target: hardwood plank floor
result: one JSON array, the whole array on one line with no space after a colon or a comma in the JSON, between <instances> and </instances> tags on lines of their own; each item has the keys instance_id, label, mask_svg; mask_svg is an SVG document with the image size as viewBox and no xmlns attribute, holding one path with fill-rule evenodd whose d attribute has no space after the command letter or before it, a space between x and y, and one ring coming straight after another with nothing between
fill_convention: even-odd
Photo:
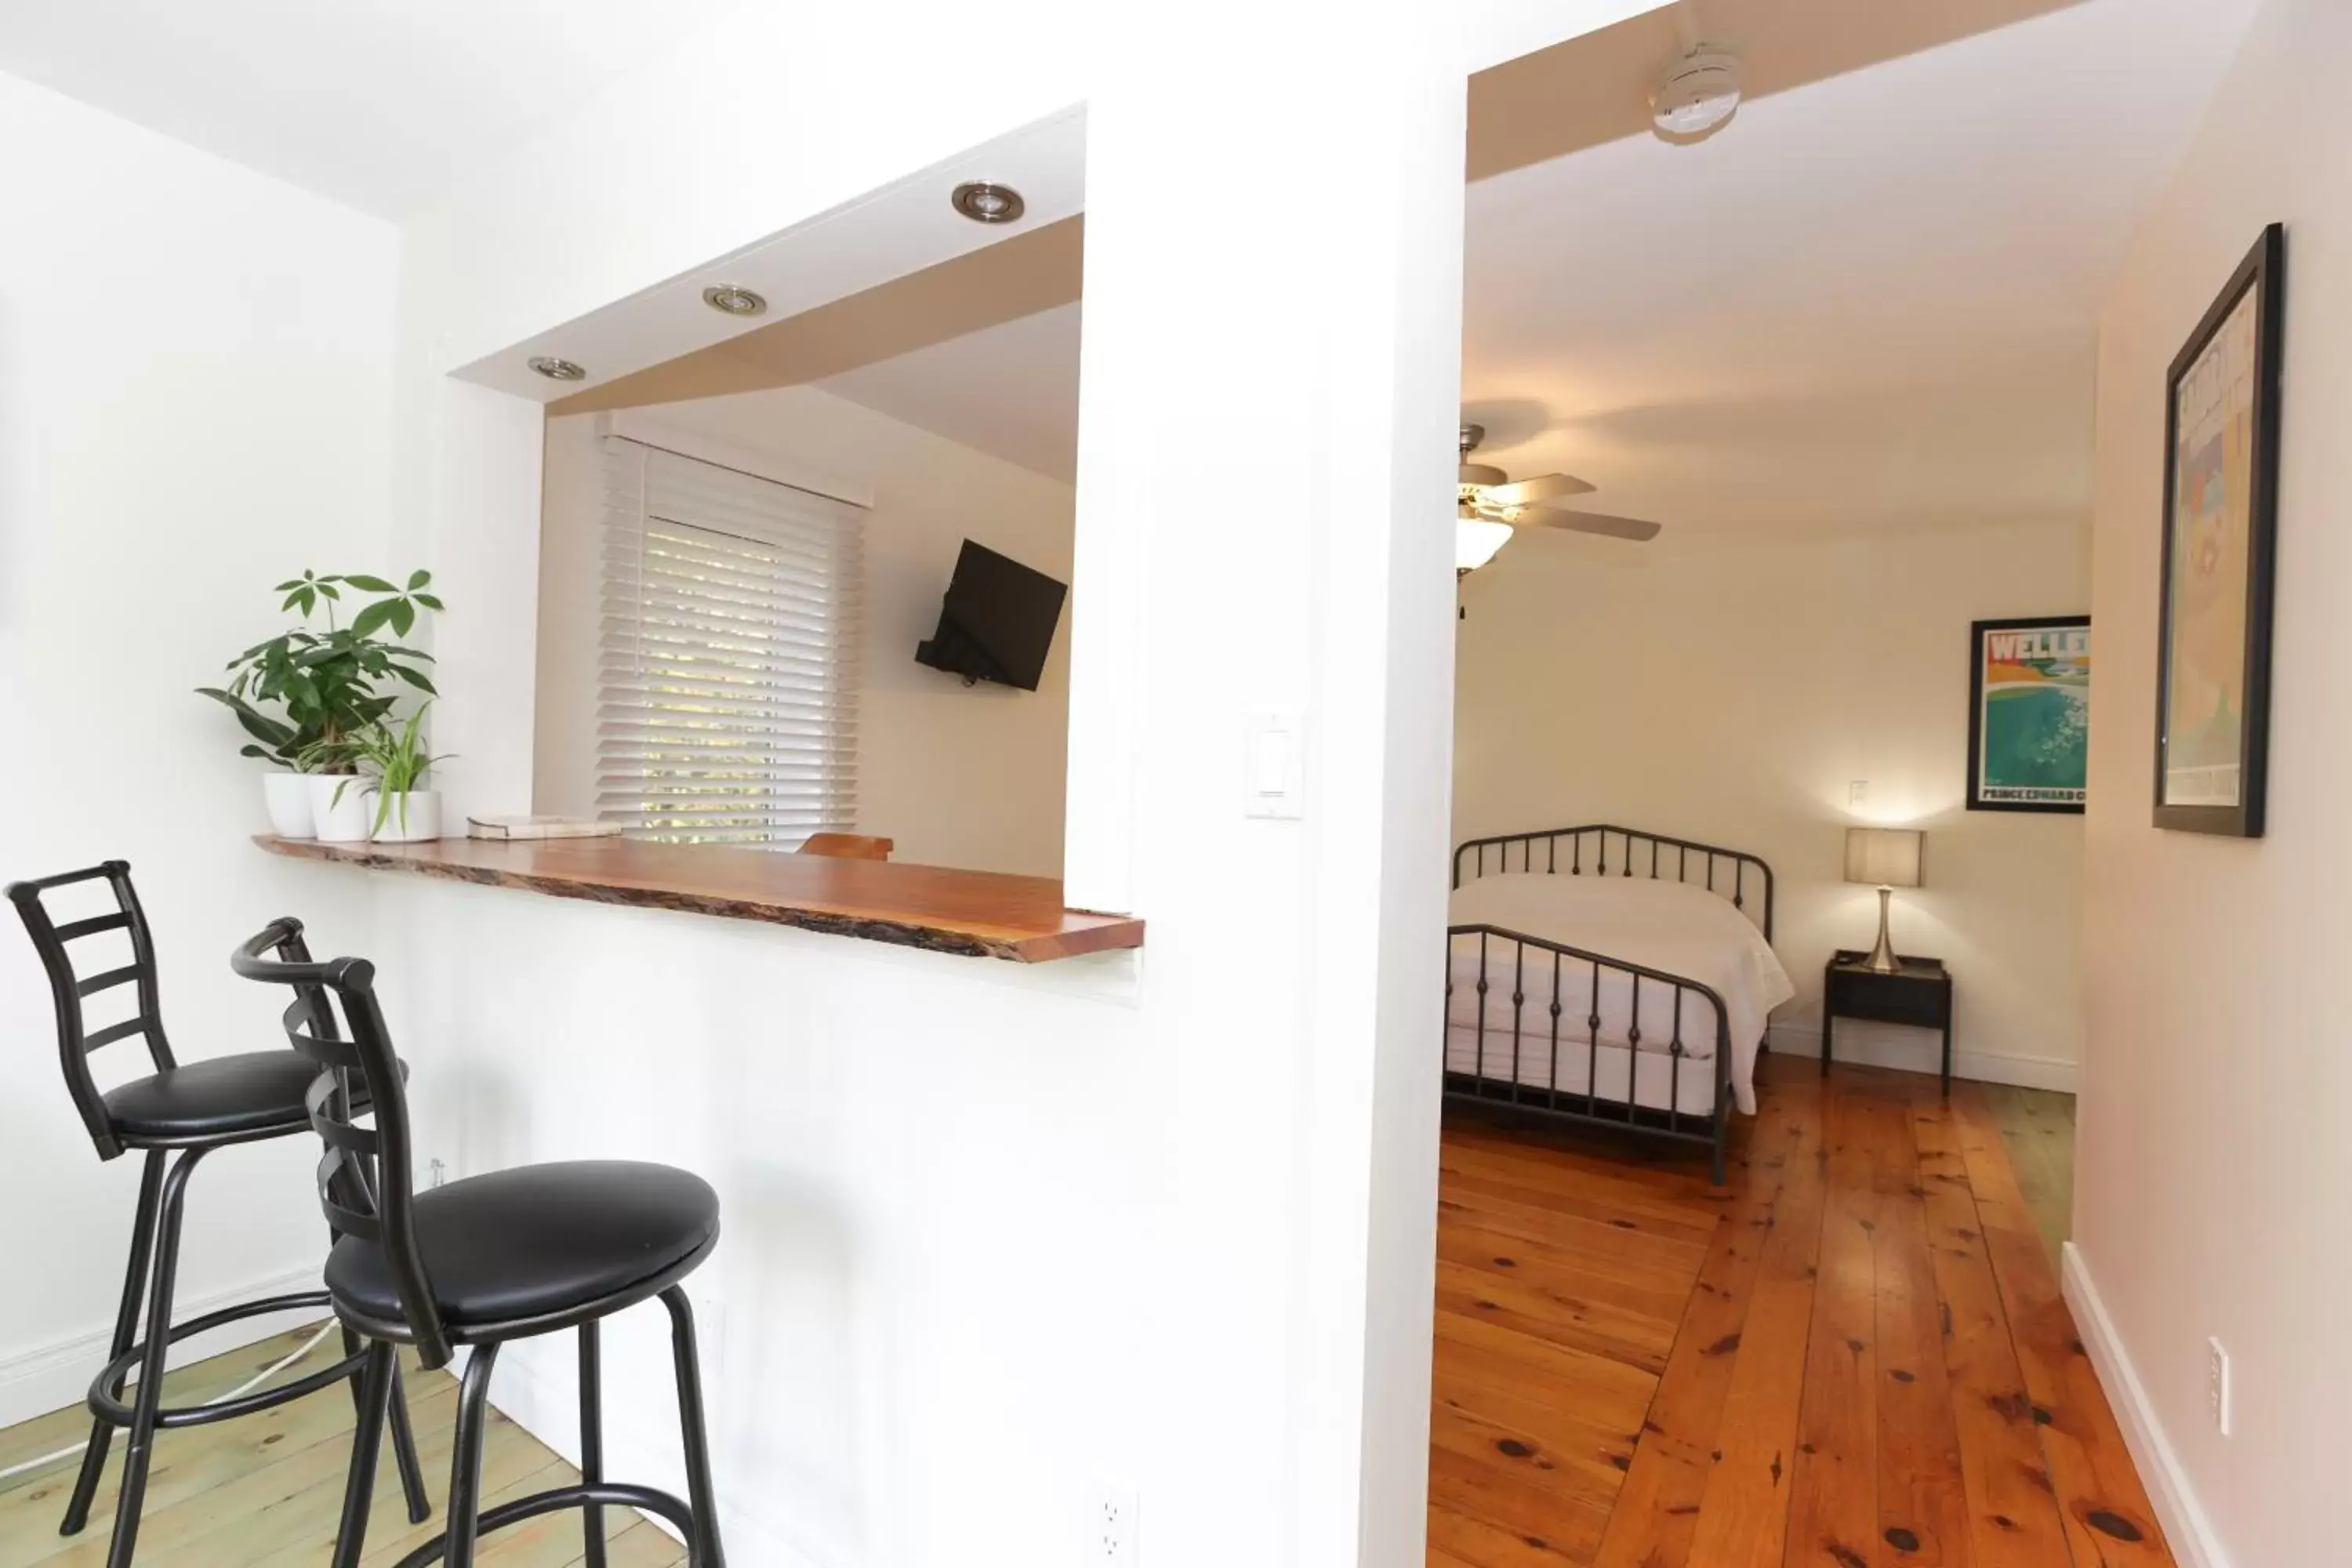
<instances>
[{"instance_id":1,"label":"hardwood plank floor","mask_svg":"<svg viewBox=\"0 0 2352 1568\"><path fill-rule=\"evenodd\" d=\"M1735 1132L1730 1183L1714 1191L1684 1163L1557 1132L1450 1118L1444 1137L1430 1519L1432 1568L2138 1568L2172 1561L2058 1290L2054 1265L2071 1186L2072 1098L1960 1083L1948 1103L1927 1077L1767 1057L1759 1066L1759 1115Z\"/></svg>"},{"instance_id":2,"label":"hardwood plank floor","mask_svg":"<svg viewBox=\"0 0 2352 1568\"><path fill-rule=\"evenodd\" d=\"M330 1556L338 1522L353 1425L352 1401L339 1391L327 1390L257 1415L158 1435L137 1552L140 1568L313 1568ZM76 1406L0 1431L0 1471L71 1446L73 1454L0 1481L0 1563L11 1568L95 1568L105 1561L124 1442L119 1435L88 1528L76 1538L57 1533L89 1426L86 1409ZM421 1527L409 1527L387 1440L380 1462L365 1564L389 1564L442 1530L455 1409L455 1382L410 1365L404 1382L435 1516ZM488 1504L578 1480L576 1470L495 1412L485 1450L483 1490ZM478 1556L484 1568L567 1568L585 1556L580 1514L566 1510L526 1521L484 1538ZM169 1373L167 1400L185 1403L217 1396L299 1348L315 1330L304 1329ZM683 1547L630 1510L607 1509L608 1563L614 1568L672 1568L686 1562ZM333 1336L275 1380L290 1381L338 1359L339 1342Z\"/></svg>"}]
</instances>

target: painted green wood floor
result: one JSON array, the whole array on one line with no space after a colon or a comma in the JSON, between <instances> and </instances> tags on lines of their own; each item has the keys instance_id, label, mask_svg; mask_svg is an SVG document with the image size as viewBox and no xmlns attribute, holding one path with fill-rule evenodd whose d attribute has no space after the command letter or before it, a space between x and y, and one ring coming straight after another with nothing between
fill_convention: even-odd
<instances>
[{"instance_id":1,"label":"painted green wood floor","mask_svg":"<svg viewBox=\"0 0 2352 1568\"><path fill-rule=\"evenodd\" d=\"M312 1568L329 1559L338 1520L354 1419L350 1397L330 1389L254 1416L159 1435L136 1555L140 1568ZM74 1444L75 1456L0 1481L0 1568L102 1568L111 1529L123 1441L119 1435L87 1531L70 1539L57 1533L89 1428L88 1412L79 1405L0 1431L0 1469ZM443 1529L455 1404L455 1380L411 1367L405 1381L434 1517L420 1528L408 1526L387 1439L383 1447L365 1563L389 1564ZM495 1411L484 1461L484 1506L578 1480L573 1468ZM487 1568L568 1568L585 1554L580 1514L564 1510L522 1522L484 1539L477 1560ZM167 1400L177 1403L216 1397L302 1345L315 1329L304 1329L174 1372L166 1378ZM685 1562L684 1548L630 1510L610 1509L605 1517L611 1568L667 1568ZM278 1379L289 1381L335 1359L340 1341L332 1336Z\"/></svg>"}]
</instances>

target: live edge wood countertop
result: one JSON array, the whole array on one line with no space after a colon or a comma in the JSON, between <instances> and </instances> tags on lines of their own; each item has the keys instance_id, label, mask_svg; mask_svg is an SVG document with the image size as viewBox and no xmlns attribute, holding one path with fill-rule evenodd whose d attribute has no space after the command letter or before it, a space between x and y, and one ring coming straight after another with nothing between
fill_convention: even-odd
<instances>
[{"instance_id":1,"label":"live edge wood countertop","mask_svg":"<svg viewBox=\"0 0 2352 1568\"><path fill-rule=\"evenodd\" d=\"M274 854L570 898L751 920L957 954L1035 963L1142 945L1144 924L1137 919L1067 910L1058 879L711 846L679 846L610 837L519 841L452 838L414 844L324 843L264 835L254 841Z\"/></svg>"}]
</instances>

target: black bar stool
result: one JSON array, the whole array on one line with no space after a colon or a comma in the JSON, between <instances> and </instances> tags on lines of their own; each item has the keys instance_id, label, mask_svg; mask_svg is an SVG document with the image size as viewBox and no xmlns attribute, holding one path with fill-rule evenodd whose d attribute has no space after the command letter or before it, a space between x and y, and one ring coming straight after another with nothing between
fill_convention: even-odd
<instances>
[{"instance_id":1,"label":"black bar stool","mask_svg":"<svg viewBox=\"0 0 2352 1568\"><path fill-rule=\"evenodd\" d=\"M362 1382L371 1358L346 1327L343 1362L289 1384L215 1405L167 1409L161 1405L167 1347L195 1333L248 1317L330 1305L329 1291L301 1292L232 1306L173 1326L171 1318L185 1193L194 1168L209 1152L229 1145L304 1134L310 1128L304 1093L316 1070L298 1053L281 1048L177 1064L163 1028L152 939L124 861L7 886L51 984L65 1083L102 1161L143 1150L145 1163L130 1258L112 1342L112 1358L92 1384L88 1400L95 1419L60 1533L78 1535L85 1527L116 1427L130 1430L108 1568L129 1568L135 1548L155 1432L230 1419L284 1404L340 1382L348 1384L363 1422L369 1412ZM136 1035L144 1038L155 1072L101 1093L88 1058L103 1047ZM394 1451L413 1522L430 1515L404 1401L392 1406ZM43 897L56 889L104 879L115 906L110 912L55 923ZM114 930L128 933L131 963L85 976L76 972L68 944ZM136 985L136 1012L130 1018L91 1030L85 1023L86 999L121 985ZM123 1402L124 1383L135 1366L140 1376L132 1402ZM363 1433L373 1463L376 1432ZM144 1298L146 1339L137 1340ZM180 1152L166 1173L167 1153ZM373 1420L386 1419L380 1401Z\"/></svg>"},{"instance_id":2,"label":"black bar stool","mask_svg":"<svg viewBox=\"0 0 2352 1568\"><path fill-rule=\"evenodd\" d=\"M341 1239L330 1255L325 1280L339 1319L368 1339L367 1409L379 1414L393 1396L397 1344L414 1344L428 1369L448 1364L457 1345L471 1347L459 1394L446 1534L402 1558L397 1568L473 1568L478 1534L572 1506L583 1510L588 1568L604 1565L604 1507L624 1504L669 1519L687 1537L692 1568L724 1568L710 1476L692 1310L681 1283L715 1249L720 1224L716 1193L694 1173L649 1163L582 1162L528 1166L456 1181L419 1194L413 1190L411 1131L404 1089L366 959L310 960L299 921L280 919L241 945L232 962L238 975L294 989L283 1019L290 1042L320 1069L308 1095L313 1124L328 1147L318 1170L322 1207ZM479 1489L488 1387L500 1347L509 1341L578 1329L583 1480L480 1510ZM606 1481L602 1475L600 1321L658 1295L669 1311L690 1505L660 1489ZM334 1568L353 1568L363 1551L382 1419L363 1414L352 1458ZM373 1130L355 1124L373 1106Z\"/></svg>"}]
</instances>

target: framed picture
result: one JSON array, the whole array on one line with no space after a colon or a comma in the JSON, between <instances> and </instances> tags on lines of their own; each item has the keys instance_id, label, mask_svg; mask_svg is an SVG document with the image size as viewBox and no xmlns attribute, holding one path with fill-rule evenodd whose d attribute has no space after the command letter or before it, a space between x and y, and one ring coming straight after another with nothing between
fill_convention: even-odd
<instances>
[{"instance_id":1,"label":"framed picture","mask_svg":"<svg viewBox=\"0 0 2352 1568\"><path fill-rule=\"evenodd\" d=\"M2279 379L2283 338L2284 230L2273 224L2238 269L2171 365L2168 384L2167 468L2159 612L2154 824L2159 827L2253 837L2263 833L2275 510L2280 437Z\"/></svg>"},{"instance_id":2,"label":"framed picture","mask_svg":"<svg viewBox=\"0 0 2352 1568\"><path fill-rule=\"evenodd\" d=\"M1968 809L2080 814L2085 808L2091 663L2090 618L2086 616L1980 620L1972 624L1970 637L1971 680Z\"/></svg>"}]
</instances>

